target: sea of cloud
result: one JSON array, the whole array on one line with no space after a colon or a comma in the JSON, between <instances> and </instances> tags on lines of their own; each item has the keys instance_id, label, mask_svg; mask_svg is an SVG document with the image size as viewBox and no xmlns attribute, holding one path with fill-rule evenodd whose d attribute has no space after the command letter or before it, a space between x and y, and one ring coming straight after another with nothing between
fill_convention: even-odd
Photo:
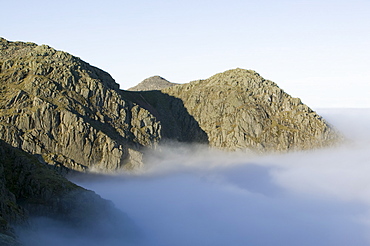
<instances>
[{"instance_id":1,"label":"sea of cloud","mask_svg":"<svg viewBox=\"0 0 370 246\"><path fill-rule=\"evenodd\" d=\"M184 246L253 245L257 246L278 245L327 246L370 245L370 109L323 109L317 111L343 134L347 141L340 146L320 150L259 156L248 153L228 153L210 149L201 145L182 145L173 143L159 148L150 154L144 169L132 174L119 174L111 176L77 177L71 178L77 183L100 194L104 198L111 200L135 222L141 232L139 240L133 245L148 246L164 246L169 245ZM29 245L44 245L46 238L54 240L54 245L65 245L67 237L62 235L65 229L56 227L55 233L44 233L43 223L37 223L38 243ZM69 240L67 245L99 245L87 234L83 234L76 240ZM105 245L123 245L122 241L113 238L105 240Z\"/></svg>"}]
</instances>

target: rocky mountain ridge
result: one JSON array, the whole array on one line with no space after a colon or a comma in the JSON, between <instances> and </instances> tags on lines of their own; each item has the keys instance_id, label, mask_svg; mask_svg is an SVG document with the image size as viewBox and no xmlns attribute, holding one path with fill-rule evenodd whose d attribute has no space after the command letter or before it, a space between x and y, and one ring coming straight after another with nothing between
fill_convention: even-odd
<instances>
[{"instance_id":1,"label":"rocky mountain ridge","mask_svg":"<svg viewBox=\"0 0 370 246\"><path fill-rule=\"evenodd\" d=\"M195 81L188 83L168 86L158 91L141 91L134 95L124 91L125 97L152 112L156 112L155 116L159 119L172 117L170 125L175 125L177 129L187 133L200 132L191 138L196 139L213 147L228 150L251 150L258 153L265 152L281 152L311 149L329 146L337 142L340 138L337 132L320 116L297 98L293 98L271 81L266 80L254 71L237 68L217 74L207 79ZM172 106L176 100L182 103L183 111L187 112L195 123L191 129L188 124L182 125L183 119L179 116L173 117L174 113L180 111ZM163 137L174 133L166 134L166 121L161 120ZM151 109L146 105L150 104Z\"/></svg>"},{"instance_id":2,"label":"rocky mountain ridge","mask_svg":"<svg viewBox=\"0 0 370 246\"><path fill-rule=\"evenodd\" d=\"M40 155L43 161L52 165L79 171L93 170L102 171L114 171L120 169L131 169L142 165L142 148L155 146L160 142L167 139L178 141L204 143L214 147L229 150L250 150L258 152L295 150L317 148L327 146L338 140L338 134L319 116L297 98L292 98L273 82L264 79L253 70L235 69L215 75L208 79L182 84L171 83L158 76L144 80L141 84L146 91L128 91L120 90L118 85L109 74L65 52L59 51L45 45L39 46L33 43L13 42L0 39L0 138L13 146L30 153ZM156 87L162 90L151 90Z\"/></svg>"},{"instance_id":3,"label":"rocky mountain ridge","mask_svg":"<svg viewBox=\"0 0 370 246\"><path fill-rule=\"evenodd\" d=\"M266 80L254 71L237 68L217 74L205 80L194 81L190 83L171 87L163 89L162 92L182 100L185 107L198 123L201 129L207 134L209 143L211 146L228 150L236 150L251 149L258 152L291 151L319 148L331 145L339 140L338 133L330 127L324 119L297 98L293 98L271 81Z\"/></svg>"}]
</instances>

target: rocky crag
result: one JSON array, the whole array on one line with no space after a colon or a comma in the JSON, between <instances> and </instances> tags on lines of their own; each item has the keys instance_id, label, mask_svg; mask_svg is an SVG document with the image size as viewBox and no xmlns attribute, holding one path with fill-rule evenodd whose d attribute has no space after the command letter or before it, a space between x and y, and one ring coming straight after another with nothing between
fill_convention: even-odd
<instances>
[{"instance_id":1,"label":"rocky crag","mask_svg":"<svg viewBox=\"0 0 370 246\"><path fill-rule=\"evenodd\" d=\"M159 121L147 110L122 98L118 86L109 74L84 62L78 58L64 52L58 51L45 45L39 46L33 43L11 42L0 39L0 138L12 145L33 154L40 154L45 161L51 164L81 171L88 169L103 170L116 170L124 167L128 168L140 165L141 159L140 147L151 145L159 140L161 126Z\"/></svg>"},{"instance_id":2,"label":"rocky crag","mask_svg":"<svg viewBox=\"0 0 370 246\"><path fill-rule=\"evenodd\" d=\"M307 106L298 98L293 98L277 86L274 82L266 80L253 70L234 69L213 76L208 79L196 81L185 85L164 89L163 92L182 100L185 106L201 127L207 134L210 145L231 150L242 149L254 149L258 151L279 151L311 149L324 147L332 144L338 140L338 134L328 125L326 121Z\"/></svg>"},{"instance_id":3,"label":"rocky crag","mask_svg":"<svg viewBox=\"0 0 370 246\"><path fill-rule=\"evenodd\" d=\"M199 80L184 84L164 88L159 92L144 91L140 92L140 97L144 98L154 106L151 112L158 111L160 117L172 116L176 111L171 106L175 100L181 101L188 114L192 116L197 125L205 135L198 134L197 138L209 143L210 146L228 150L251 150L257 152L266 152L300 150L319 148L331 145L339 140L338 133L329 126L326 121L307 106L298 98L293 98L277 86L274 82L266 80L253 70L233 69L213 76L205 80ZM183 121L176 115L178 129L182 128L184 132L189 132L188 124L180 125ZM147 106L137 97L130 99L143 107ZM168 100L163 100L164 96Z\"/></svg>"},{"instance_id":4,"label":"rocky crag","mask_svg":"<svg viewBox=\"0 0 370 246\"><path fill-rule=\"evenodd\" d=\"M158 76L151 77L129 91L120 90L118 85L109 74L69 54L44 45L39 46L33 43L11 42L0 38L0 138L13 146L32 154L38 154L43 161L49 164L79 171L91 170L104 171L113 171L124 168L129 169L142 165L142 148L155 146L158 142L168 139L179 141L204 143L214 147L230 150L252 150L257 152L298 150L317 148L330 145L338 139L338 135L323 119L297 98L292 98L274 83L264 79L254 71L239 69L230 70L207 79L184 84L173 84Z\"/></svg>"}]
</instances>

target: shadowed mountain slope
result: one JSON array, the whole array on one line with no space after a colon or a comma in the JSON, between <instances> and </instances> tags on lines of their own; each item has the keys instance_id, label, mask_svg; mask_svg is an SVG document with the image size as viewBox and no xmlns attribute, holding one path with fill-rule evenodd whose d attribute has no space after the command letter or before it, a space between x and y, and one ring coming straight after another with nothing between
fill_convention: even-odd
<instances>
[{"instance_id":1,"label":"shadowed mountain slope","mask_svg":"<svg viewBox=\"0 0 370 246\"><path fill-rule=\"evenodd\" d=\"M78 230L97 230L102 234L103 230L97 226L103 224L111 230L128 239L134 235L136 230L132 221L123 213L114 207L111 202L103 199L93 192L84 189L70 182L50 167L45 164L40 162L37 158L0 140L0 245L18 245L16 241L13 226L22 226L29 227L28 222L29 217L41 216L49 218L64 224L69 227Z\"/></svg>"}]
</instances>

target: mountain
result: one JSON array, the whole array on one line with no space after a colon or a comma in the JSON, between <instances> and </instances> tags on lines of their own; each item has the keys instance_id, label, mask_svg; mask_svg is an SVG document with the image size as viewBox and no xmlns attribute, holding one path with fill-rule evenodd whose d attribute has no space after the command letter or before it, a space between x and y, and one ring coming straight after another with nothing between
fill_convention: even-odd
<instances>
[{"instance_id":1,"label":"mountain","mask_svg":"<svg viewBox=\"0 0 370 246\"><path fill-rule=\"evenodd\" d=\"M40 154L45 161L51 164L75 170L82 171L89 169L102 170L113 170L141 165L141 158L140 147L151 145L160 138L160 122L147 110L123 98L120 94L119 87L109 74L67 53L53 49L45 45L39 46L33 43L13 42L0 39L0 138L12 145L33 154Z\"/></svg>"},{"instance_id":2,"label":"mountain","mask_svg":"<svg viewBox=\"0 0 370 246\"><path fill-rule=\"evenodd\" d=\"M277 86L274 82L266 80L253 70L247 70L238 68L219 73L207 79L169 87L163 89L159 92L152 91L150 92L142 91L139 97L130 99L151 112L159 112L158 119L165 118L178 112L172 108L173 101L180 100L186 110L193 118L197 125L206 136L206 141L211 146L228 150L251 150L258 152L291 151L318 148L332 145L340 139L338 134L326 121L307 106L298 98L293 98ZM181 126L182 120L175 116L178 120L176 126L184 128L183 132L191 133L192 131L185 128L189 125ZM144 104L142 98L155 107L151 110ZM163 101L163 97L168 98Z\"/></svg>"},{"instance_id":3,"label":"mountain","mask_svg":"<svg viewBox=\"0 0 370 246\"><path fill-rule=\"evenodd\" d=\"M58 51L48 46L21 42L11 42L0 38L0 138L11 145L32 154L38 154L44 162L58 167L80 171L92 170L99 171L114 171L120 169L132 169L142 165L143 149L156 146L160 142L167 139L183 142L196 142L227 150L251 150L256 152L302 150L328 146L339 139L338 135L323 119L297 98L291 97L274 83L263 78L253 70L235 69L217 74L208 79L182 84L171 83L158 76L147 79L134 88L141 91L128 91L120 90L118 85L109 74L65 52Z\"/></svg>"},{"instance_id":4,"label":"mountain","mask_svg":"<svg viewBox=\"0 0 370 246\"><path fill-rule=\"evenodd\" d=\"M178 85L176 83L172 83L163 78L159 76L153 76L151 77L146 79L137 85L128 89L130 91L142 91L159 90L176 85Z\"/></svg>"},{"instance_id":5,"label":"mountain","mask_svg":"<svg viewBox=\"0 0 370 246\"><path fill-rule=\"evenodd\" d=\"M10 42L0 37L0 245L17 245L11 225L23 224L29 216L47 216L74 225L87 226L103 219L114 228L122 229L119 235L131 230L131 222L124 214L118 211L108 202L91 191L86 190L66 180L61 174L71 170L82 172L88 171L107 172L137 168L144 164L142 159L146 148L154 148L160 143L167 140L192 143L202 143L219 149L264 152L304 150L329 146L341 139L338 133L318 115L298 99L287 94L273 82L266 80L253 70L235 69L214 75L208 79L182 84L171 83L158 76L149 78L130 91L120 90L118 85L109 74L65 52L56 50L48 46L22 42Z\"/></svg>"}]
</instances>

